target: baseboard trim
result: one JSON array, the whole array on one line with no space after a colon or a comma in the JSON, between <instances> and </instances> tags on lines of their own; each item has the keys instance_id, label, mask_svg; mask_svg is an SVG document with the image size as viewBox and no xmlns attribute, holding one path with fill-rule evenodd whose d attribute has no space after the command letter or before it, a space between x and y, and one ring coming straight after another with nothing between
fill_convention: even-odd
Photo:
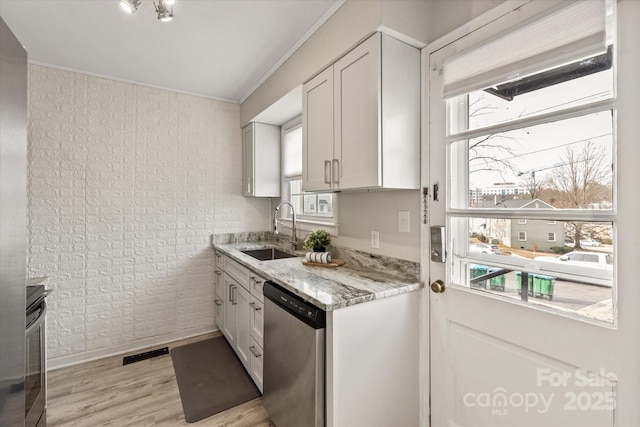
<instances>
[{"instance_id":1,"label":"baseboard trim","mask_svg":"<svg viewBox=\"0 0 640 427\"><path fill-rule=\"evenodd\" d=\"M135 342L107 348L93 350L60 357L47 360L47 371L50 371L75 365L113 356L117 356L155 346L166 345L172 342L185 339L204 334L219 331L218 327L205 327L181 331L165 335L136 340Z\"/></svg>"}]
</instances>

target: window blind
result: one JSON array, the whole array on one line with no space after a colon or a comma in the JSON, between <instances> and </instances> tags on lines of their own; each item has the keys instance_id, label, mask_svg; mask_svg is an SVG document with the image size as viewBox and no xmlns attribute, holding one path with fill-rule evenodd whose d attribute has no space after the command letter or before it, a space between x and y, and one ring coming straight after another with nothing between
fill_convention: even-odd
<instances>
[{"instance_id":1,"label":"window blind","mask_svg":"<svg viewBox=\"0 0 640 427\"><path fill-rule=\"evenodd\" d=\"M565 2L559 8L534 19L483 44L471 47L445 60L442 67L445 98L486 88L540 71L571 62L606 51L606 5L604 0Z\"/></svg>"},{"instance_id":2,"label":"window blind","mask_svg":"<svg viewBox=\"0 0 640 427\"><path fill-rule=\"evenodd\" d=\"M302 175L302 126L298 126L285 132L284 138L283 173L286 178L294 177Z\"/></svg>"}]
</instances>

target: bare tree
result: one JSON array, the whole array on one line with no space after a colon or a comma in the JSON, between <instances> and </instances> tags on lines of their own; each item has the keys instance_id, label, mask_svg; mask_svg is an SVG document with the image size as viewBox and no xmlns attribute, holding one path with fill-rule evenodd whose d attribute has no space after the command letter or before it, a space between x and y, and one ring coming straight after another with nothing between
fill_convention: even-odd
<instances>
[{"instance_id":1,"label":"bare tree","mask_svg":"<svg viewBox=\"0 0 640 427\"><path fill-rule=\"evenodd\" d=\"M547 178L547 185L556 195L555 206L561 208L569 208L586 209L607 198L606 191L611 188L612 174L612 168L610 160L603 147L589 141L580 148L572 146L567 147L566 151ZM580 241L583 223L577 222L571 224L575 235L575 249L581 249Z\"/></svg>"},{"instance_id":2,"label":"bare tree","mask_svg":"<svg viewBox=\"0 0 640 427\"><path fill-rule=\"evenodd\" d=\"M518 138L508 134L502 133L484 135L483 137L469 140L469 161L470 173L485 171L492 171L497 172L501 175L508 171L512 173L517 172L509 160L515 158L517 154L515 149L518 142ZM484 103L485 97L481 95L470 103L468 109L469 118L476 118L481 116L494 114L498 107Z\"/></svg>"},{"instance_id":3,"label":"bare tree","mask_svg":"<svg viewBox=\"0 0 640 427\"><path fill-rule=\"evenodd\" d=\"M536 174L537 170L533 170L526 172L519 172L518 176L526 175L528 174L530 175L526 182L525 186L528 196L532 199L540 198L540 195L543 189L543 184L540 180L536 180Z\"/></svg>"}]
</instances>

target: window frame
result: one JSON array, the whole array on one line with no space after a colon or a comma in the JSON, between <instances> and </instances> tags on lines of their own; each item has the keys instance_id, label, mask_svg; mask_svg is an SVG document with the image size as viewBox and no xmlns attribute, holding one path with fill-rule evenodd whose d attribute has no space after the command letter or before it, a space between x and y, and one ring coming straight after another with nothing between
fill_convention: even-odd
<instances>
[{"instance_id":1,"label":"window frame","mask_svg":"<svg viewBox=\"0 0 640 427\"><path fill-rule=\"evenodd\" d=\"M296 210L296 225L299 230L308 231L319 229L323 229L334 235L338 234L338 199L334 193L310 192L302 192L306 195L316 195L316 200L319 195L325 195L330 194L332 199L332 216L306 215ZM291 183L295 181L302 181L304 171L299 175L285 176L284 172L285 164L285 152L284 148L285 140L285 136L287 133L302 127L302 116L300 115L281 125L281 200L289 202L296 206L292 201L291 189ZM287 224L291 225L292 221L291 209L281 209L279 212L279 220Z\"/></svg>"},{"instance_id":2,"label":"window frame","mask_svg":"<svg viewBox=\"0 0 640 427\"><path fill-rule=\"evenodd\" d=\"M569 265L551 264L541 261L532 263L530 259L502 258L468 253L466 249L471 231L469 225L474 220L501 219L505 220L528 219L535 221L598 223L608 226L613 240L613 254L617 258L619 247L616 238L618 225L617 208L619 187L617 175L619 159L616 155L620 142L617 137L618 94L617 89L618 73L616 62L616 46L615 35L609 40L613 40L614 58L612 70L612 90L609 98L586 103L552 112L469 130L459 127L455 131L450 121L442 119L467 108L468 102L449 103L446 94L438 101L445 105L443 109L438 105L434 108L429 104L435 113L429 113L430 120L437 119L436 126L443 131L446 160L446 195L444 215L444 222L447 226L447 247L452 257L446 266L447 283L458 289L475 293L480 291L469 287L468 272L465 268L468 264L484 263L504 269L526 271L535 274L539 266L561 279L581 281L586 277L601 280L600 286L612 287L613 311L614 315L612 321L602 321L575 313L570 314L551 306L545 307L526 305L534 308L566 315L572 319L609 327L617 325L618 288L620 284L617 278L618 263L616 259L613 268L608 271L609 275L581 274L581 268ZM609 210L555 209L529 209L525 212L512 209L476 208L470 197L464 198L470 189L468 178L468 159L464 155L464 150L455 150L455 142L463 142L486 135L574 118L604 111L611 113L612 135L611 147L612 177L612 202ZM453 39L430 49L427 73L430 85L438 90L442 89L443 68L447 60L470 46L479 43L477 38L459 43ZM464 125L465 117L458 116L458 125ZM482 294L496 299L495 292Z\"/></svg>"}]
</instances>

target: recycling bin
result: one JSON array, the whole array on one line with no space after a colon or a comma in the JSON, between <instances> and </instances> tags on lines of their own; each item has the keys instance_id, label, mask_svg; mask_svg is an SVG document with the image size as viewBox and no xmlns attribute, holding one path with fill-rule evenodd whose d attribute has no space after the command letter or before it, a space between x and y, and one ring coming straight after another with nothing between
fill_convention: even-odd
<instances>
[{"instance_id":1,"label":"recycling bin","mask_svg":"<svg viewBox=\"0 0 640 427\"><path fill-rule=\"evenodd\" d=\"M489 288L492 290L504 291L505 289L505 274L498 276L489 279ZM500 268L491 268L487 271L490 273L495 272L501 270Z\"/></svg>"},{"instance_id":2,"label":"recycling bin","mask_svg":"<svg viewBox=\"0 0 640 427\"><path fill-rule=\"evenodd\" d=\"M487 274L488 268L483 265L479 265L473 264L469 266L470 270L470 278L472 279ZM476 283L471 283L470 286L474 288L486 289L487 282L488 281L484 280Z\"/></svg>"},{"instance_id":3,"label":"recycling bin","mask_svg":"<svg viewBox=\"0 0 640 427\"><path fill-rule=\"evenodd\" d=\"M540 275L534 275L534 295L539 298L546 298L550 301L552 301L556 277Z\"/></svg>"},{"instance_id":4,"label":"recycling bin","mask_svg":"<svg viewBox=\"0 0 640 427\"><path fill-rule=\"evenodd\" d=\"M533 296L534 282L533 278L534 274L530 273L528 275L528 294L529 296ZM520 272L516 272L516 281L517 291L520 296L521 294L521 277L522 273Z\"/></svg>"}]
</instances>

